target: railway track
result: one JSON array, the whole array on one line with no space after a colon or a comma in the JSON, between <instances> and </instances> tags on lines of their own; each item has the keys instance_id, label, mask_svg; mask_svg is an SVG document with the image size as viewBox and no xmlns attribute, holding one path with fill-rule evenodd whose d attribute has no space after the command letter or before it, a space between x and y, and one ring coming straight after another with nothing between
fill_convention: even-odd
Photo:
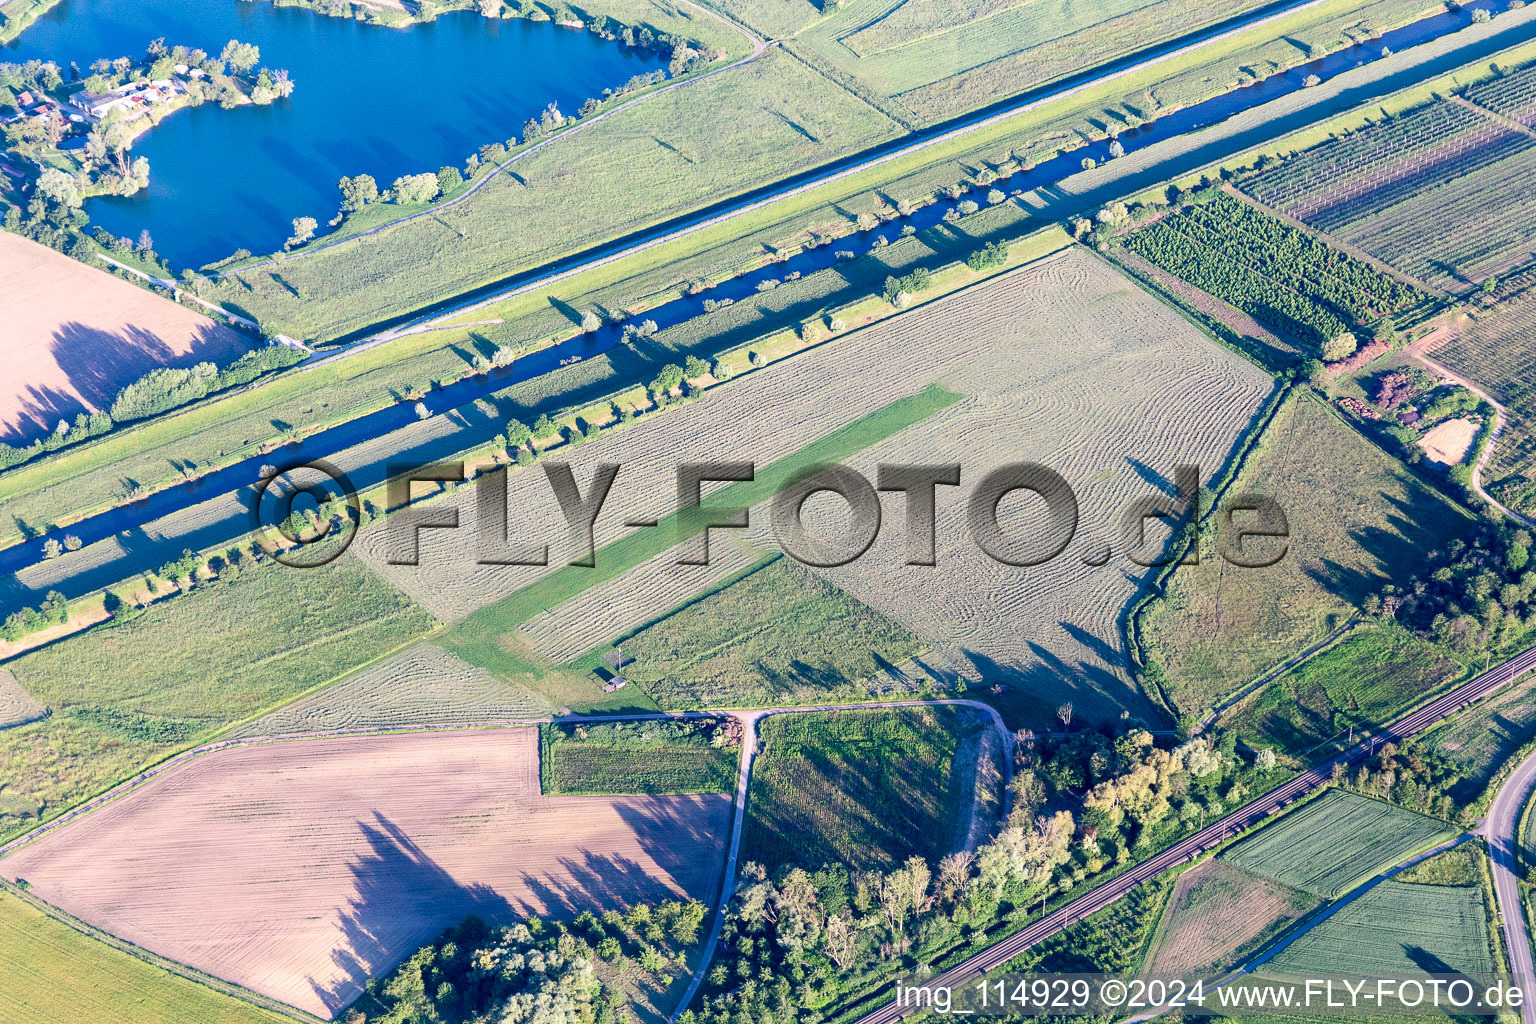
<instances>
[{"instance_id":1,"label":"railway track","mask_svg":"<svg viewBox=\"0 0 1536 1024\"><path fill-rule=\"evenodd\" d=\"M1380 744L1408 738L1433 726L1536 669L1536 648L1532 648L1409 714L1393 724L1242 807L1168 849L925 982L928 986L959 988L1006 964L1024 951L1107 906L1172 867L1189 860L1254 825L1330 781L1335 764L1353 765L1369 757ZM919 1009L889 1004L860 1018L855 1024L891 1024Z\"/></svg>"}]
</instances>

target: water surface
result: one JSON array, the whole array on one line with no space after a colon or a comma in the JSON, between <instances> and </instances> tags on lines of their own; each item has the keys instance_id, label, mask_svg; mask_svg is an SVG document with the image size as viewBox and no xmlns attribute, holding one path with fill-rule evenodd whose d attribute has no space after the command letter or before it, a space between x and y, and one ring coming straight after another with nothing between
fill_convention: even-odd
<instances>
[{"instance_id":1,"label":"water surface","mask_svg":"<svg viewBox=\"0 0 1536 1024\"><path fill-rule=\"evenodd\" d=\"M263 66L289 69L296 87L291 99L225 111L213 103L177 112L138 140L133 151L151 161L151 186L133 197L103 197L86 204L93 221L116 234L135 238L148 228L158 251L178 267L204 265L243 247L257 253L278 249L291 232L292 218L311 215L324 227L338 208L337 180L344 175L371 173L383 188L400 175L459 166L482 145L521 133L523 123L553 101L569 115L587 98L664 64L658 56L642 56L587 32L523 20L489 21L466 11L445 14L432 23L395 29L243 0L65 0L0 51L0 60L52 59L69 75L72 62L85 72L97 57L141 56L153 38L217 53L233 37L259 46Z\"/></svg>"}]
</instances>

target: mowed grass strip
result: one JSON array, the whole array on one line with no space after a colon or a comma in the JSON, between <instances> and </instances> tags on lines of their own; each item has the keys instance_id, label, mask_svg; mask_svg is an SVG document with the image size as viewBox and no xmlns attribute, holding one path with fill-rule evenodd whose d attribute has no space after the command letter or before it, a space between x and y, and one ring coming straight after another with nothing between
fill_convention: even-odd
<instances>
[{"instance_id":1,"label":"mowed grass strip","mask_svg":"<svg viewBox=\"0 0 1536 1024\"><path fill-rule=\"evenodd\" d=\"M268 562L248 568L236 578L206 583L153 605L135 617L95 628L7 663L19 683L52 712L41 721L0 732L0 836L11 836L104 788L142 766L206 738L223 727L273 707L429 632L436 622L354 556L347 554L320 569L291 569Z\"/></svg>"},{"instance_id":2,"label":"mowed grass strip","mask_svg":"<svg viewBox=\"0 0 1536 1024\"><path fill-rule=\"evenodd\" d=\"M759 727L760 752L754 765L741 860L759 862L770 871L789 862L811 869L841 861L855 869L890 868L917 854L935 862L945 854L958 816L970 814L971 793L954 791L970 774L954 770L962 736L987 727L973 711L944 706L801 713L769 717Z\"/></svg>"},{"instance_id":3,"label":"mowed grass strip","mask_svg":"<svg viewBox=\"0 0 1536 1024\"><path fill-rule=\"evenodd\" d=\"M470 663L507 675L528 671L527 660L500 642L520 624L563 603L593 585L613 578L702 531L696 523L686 523L675 513L654 527L631 535L597 550L592 568L567 566L460 621L445 636L440 644ZM797 474L815 465L842 461L959 401L963 397L934 384L916 394L897 400L813 442L793 454L757 470L753 481L731 484L710 494L703 507L751 507L769 498Z\"/></svg>"},{"instance_id":4,"label":"mowed grass strip","mask_svg":"<svg viewBox=\"0 0 1536 1024\"><path fill-rule=\"evenodd\" d=\"M10 893L0 893L0 1017L9 1024L58 1024L65 1021L89 1021L93 1024L273 1024L290 1020L171 973L110 946L52 918Z\"/></svg>"},{"instance_id":5,"label":"mowed grass strip","mask_svg":"<svg viewBox=\"0 0 1536 1024\"><path fill-rule=\"evenodd\" d=\"M1263 877L1330 899L1340 896L1368 878L1456 834L1447 823L1342 790L1330 789L1325 794L1258 831L1223 854L1221 859Z\"/></svg>"},{"instance_id":6,"label":"mowed grass strip","mask_svg":"<svg viewBox=\"0 0 1536 1024\"><path fill-rule=\"evenodd\" d=\"M1389 879L1374 887L1302 936L1265 966L1265 974L1312 976L1408 977L1433 973L1491 973L1497 970L1491 948L1483 893L1480 886L1416 885Z\"/></svg>"},{"instance_id":7,"label":"mowed grass strip","mask_svg":"<svg viewBox=\"0 0 1536 1024\"><path fill-rule=\"evenodd\" d=\"M661 727L654 728L652 736L626 736L613 741L605 736L601 727L589 730L578 726L546 725L541 727L541 782L545 795L689 794L734 792L740 746L714 746L701 738L698 742L680 741Z\"/></svg>"},{"instance_id":8,"label":"mowed grass strip","mask_svg":"<svg viewBox=\"0 0 1536 1024\"><path fill-rule=\"evenodd\" d=\"M781 557L719 591L682 608L623 641L623 652L634 663L622 669L627 678L644 686L659 706L671 710L711 707L822 703L835 698L857 701L869 696L857 683L923 652L929 645L903 625L865 605L788 558Z\"/></svg>"}]
</instances>

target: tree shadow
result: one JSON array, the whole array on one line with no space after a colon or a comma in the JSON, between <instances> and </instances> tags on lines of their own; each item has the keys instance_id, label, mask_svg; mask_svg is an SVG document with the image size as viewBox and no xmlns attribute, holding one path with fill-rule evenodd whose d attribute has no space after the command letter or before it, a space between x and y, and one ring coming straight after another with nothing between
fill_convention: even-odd
<instances>
[{"instance_id":1,"label":"tree shadow","mask_svg":"<svg viewBox=\"0 0 1536 1024\"><path fill-rule=\"evenodd\" d=\"M391 969L446 926L472 914L490 921L510 922L514 910L505 898L484 885L459 883L391 820L375 812L373 821L356 822L370 849L348 865L354 881L354 891L338 922L344 938L330 956L346 978L328 985L309 977L308 982L327 1009L335 1015L355 1000L370 979Z\"/></svg>"}]
</instances>

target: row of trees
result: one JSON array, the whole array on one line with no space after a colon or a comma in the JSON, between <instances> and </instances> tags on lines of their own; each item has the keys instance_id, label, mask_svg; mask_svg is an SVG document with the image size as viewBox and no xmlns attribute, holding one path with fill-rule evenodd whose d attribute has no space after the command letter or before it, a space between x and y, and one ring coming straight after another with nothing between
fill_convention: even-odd
<instances>
[{"instance_id":1,"label":"row of trees","mask_svg":"<svg viewBox=\"0 0 1536 1024\"><path fill-rule=\"evenodd\" d=\"M1272 753L1259 765L1249 765L1235 753L1235 738L1200 739L1172 748L1159 746L1144 729L1131 729L1115 737L1094 731L1046 741L1021 732L1012 813L993 839L974 852L954 852L933 865L916 856L890 870L859 870L846 864L792 865L769 878L759 865L747 864L725 920L720 947L699 1000L680 1017L680 1024L814 1022L842 997L857 998L898 971L917 970L937 956L985 936L989 929L1129 856L1130 849L1149 854L1244 798L1248 786L1274 767Z\"/></svg>"}]
</instances>

